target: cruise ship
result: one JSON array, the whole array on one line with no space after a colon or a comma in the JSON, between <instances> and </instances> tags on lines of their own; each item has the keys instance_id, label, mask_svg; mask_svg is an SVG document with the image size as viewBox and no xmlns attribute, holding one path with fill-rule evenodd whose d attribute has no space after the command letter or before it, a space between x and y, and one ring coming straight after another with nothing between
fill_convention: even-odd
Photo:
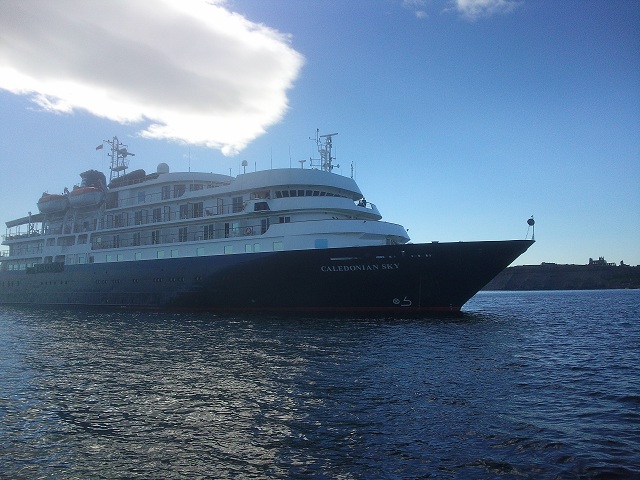
<instances>
[{"instance_id":1,"label":"cruise ship","mask_svg":"<svg viewBox=\"0 0 640 480\"><path fill-rule=\"evenodd\" d=\"M0 304L124 307L135 309L180 309L222 312L291 313L410 316L427 312L457 312L479 290L532 245L533 240L411 243L405 227L384 221L376 205L366 200L353 178L334 173L333 135L315 134L320 158L312 159L307 168L288 168L246 172L234 176L211 173L172 172L166 163L160 163L154 173L129 169L131 151L114 136L96 148L107 148L110 159L109 183L104 173L92 169L80 174L81 184L56 194L43 193L37 202L38 212L7 222L0 262Z\"/></svg>"}]
</instances>

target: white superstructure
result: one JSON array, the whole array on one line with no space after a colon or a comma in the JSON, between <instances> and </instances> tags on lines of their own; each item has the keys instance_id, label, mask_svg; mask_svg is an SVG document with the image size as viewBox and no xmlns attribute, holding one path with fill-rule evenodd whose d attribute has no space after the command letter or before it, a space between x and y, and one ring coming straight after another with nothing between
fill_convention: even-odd
<instances>
[{"instance_id":1,"label":"white superstructure","mask_svg":"<svg viewBox=\"0 0 640 480\"><path fill-rule=\"evenodd\" d=\"M160 164L156 173L148 174L140 170L124 174L128 166L127 156L132 155L116 138L110 141L112 162L110 184L100 186L98 181L85 184L85 180L102 174L92 171L83 173L83 185L75 192L67 192L54 198L62 208L44 208L40 213L8 222L3 244L9 247L9 252L1 257L3 270L25 270L40 264L79 264L141 261L165 258L222 255L274 251L396 244L406 243L410 239L402 226L381 221L381 216L375 205L366 201L353 179L332 173L331 140L330 136L317 137L321 158L320 169L277 169L241 174L236 177L210 173L170 172L166 164Z\"/></svg>"}]
</instances>

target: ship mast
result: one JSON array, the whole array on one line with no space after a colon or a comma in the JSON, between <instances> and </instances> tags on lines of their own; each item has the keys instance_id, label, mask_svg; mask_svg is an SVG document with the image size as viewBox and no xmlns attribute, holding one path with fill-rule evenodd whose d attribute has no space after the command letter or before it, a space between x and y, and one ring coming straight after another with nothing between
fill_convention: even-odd
<instances>
[{"instance_id":1,"label":"ship mast","mask_svg":"<svg viewBox=\"0 0 640 480\"><path fill-rule=\"evenodd\" d=\"M110 182L115 178L119 178L125 172L129 165L128 156L135 156L135 154L127 151L128 146L119 142L118 138L115 135L112 140L105 140L111 147L111 152L107 155L111 158L110 175Z\"/></svg>"},{"instance_id":2,"label":"ship mast","mask_svg":"<svg viewBox=\"0 0 640 480\"><path fill-rule=\"evenodd\" d=\"M338 134L336 133L323 135L319 135L319 128L316 131L316 138L315 140L318 147L318 151L320 155L320 159L310 159L310 166L313 168L319 166L321 170L329 172L333 171L334 165L331 163L336 159L332 155L332 137ZM339 168L339 165L334 166Z\"/></svg>"}]
</instances>

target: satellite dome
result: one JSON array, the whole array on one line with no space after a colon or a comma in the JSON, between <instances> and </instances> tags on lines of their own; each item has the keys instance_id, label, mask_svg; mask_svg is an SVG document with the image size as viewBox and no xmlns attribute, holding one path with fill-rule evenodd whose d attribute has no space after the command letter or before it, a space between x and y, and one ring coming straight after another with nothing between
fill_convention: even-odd
<instances>
[{"instance_id":1,"label":"satellite dome","mask_svg":"<svg viewBox=\"0 0 640 480\"><path fill-rule=\"evenodd\" d=\"M158 164L157 169L157 173L161 174L168 173L170 172L169 166L167 163L161 162L163 163Z\"/></svg>"}]
</instances>

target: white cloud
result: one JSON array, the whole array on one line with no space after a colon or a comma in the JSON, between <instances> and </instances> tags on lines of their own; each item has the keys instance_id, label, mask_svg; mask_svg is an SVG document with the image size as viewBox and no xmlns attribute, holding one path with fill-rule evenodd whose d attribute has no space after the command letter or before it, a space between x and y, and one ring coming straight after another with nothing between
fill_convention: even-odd
<instances>
[{"instance_id":1,"label":"white cloud","mask_svg":"<svg viewBox=\"0 0 640 480\"><path fill-rule=\"evenodd\" d=\"M496 14L502 14L511 12L520 2L513 0L453 0L454 8L466 18L473 21L479 18L486 17Z\"/></svg>"},{"instance_id":2,"label":"white cloud","mask_svg":"<svg viewBox=\"0 0 640 480\"><path fill-rule=\"evenodd\" d=\"M425 9L427 2L426 0L402 0L402 7L413 11L417 19L424 19L429 17Z\"/></svg>"},{"instance_id":3,"label":"white cloud","mask_svg":"<svg viewBox=\"0 0 640 480\"><path fill-rule=\"evenodd\" d=\"M28 95L42 108L48 111L69 113L80 108L98 116L124 123L141 122L141 136L170 139L217 148L227 155L235 154L281 119L287 109L287 92L292 86L304 62L303 57L291 47L288 36L266 26L254 23L224 7L223 1L185 0L113 0L98 2L82 0L3 0L0 4L0 88L17 94Z\"/></svg>"}]
</instances>

